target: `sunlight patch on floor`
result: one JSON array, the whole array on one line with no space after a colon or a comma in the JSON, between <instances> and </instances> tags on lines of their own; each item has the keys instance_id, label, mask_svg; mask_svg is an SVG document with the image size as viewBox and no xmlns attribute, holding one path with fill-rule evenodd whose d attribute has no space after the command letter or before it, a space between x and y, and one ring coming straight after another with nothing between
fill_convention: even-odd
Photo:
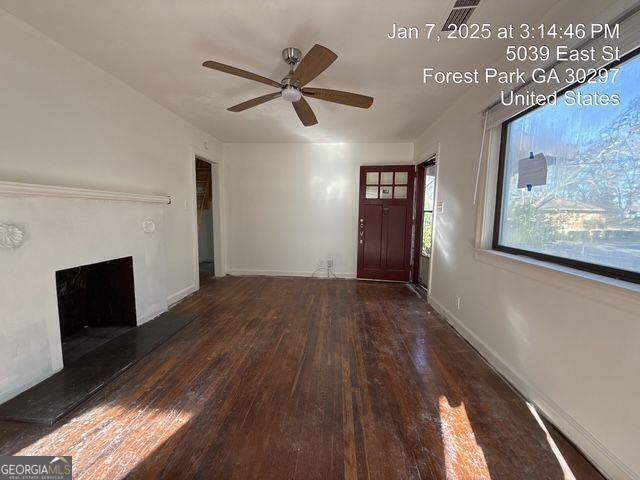
<instances>
[{"instance_id":1,"label":"sunlight patch on floor","mask_svg":"<svg viewBox=\"0 0 640 480\"><path fill-rule=\"evenodd\" d=\"M109 473L110 463L115 462L113 475L109 477L115 479L122 478L132 471L190 420L194 416L192 411L155 408L141 408L133 417L130 407L117 404L108 404L91 409L56 429L15 453L17 455L69 455L73 458L74 478L91 477L91 472L98 468L103 473ZM102 457L103 466L92 462L97 453L109 452L107 456ZM56 445L56 451L52 451L51 445ZM128 470L123 474L123 466Z\"/></svg>"},{"instance_id":2,"label":"sunlight patch on floor","mask_svg":"<svg viewBox=\"0 0 640 480\"><path fill-rule=\"evenodd\" d=\"M445 460L446 476L447 480L466 480L473 471L473 478L477 480L484 479L491 479L482 448L477 443L463 403L456 407L451 406L446 396L439 396L439 407Z\"/></svg>"},{"instance_id":3,"label":"sunlight patch on floor","mask_svg":"<svg viewBox=\"0 0 640 480\"><path fill-rule=\"evenodd\" d=\"M574 475L556 444L538 413L534 405L528 402L527 401L527 406L533 416L536 420L540 427L546 434L547 441L552 451L556 457L564 475L564 480L576 480Z\"/></svg>"}]
</instances>

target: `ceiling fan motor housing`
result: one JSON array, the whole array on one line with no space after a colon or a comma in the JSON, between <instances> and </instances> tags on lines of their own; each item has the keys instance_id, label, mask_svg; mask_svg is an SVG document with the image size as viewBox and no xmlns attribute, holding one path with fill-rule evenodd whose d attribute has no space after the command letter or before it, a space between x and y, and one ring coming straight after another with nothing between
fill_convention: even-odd
<instances>
[{"instance_id":1,"label":"ceiling fan motor housing","mask_svg":"<svg viewBox=\"0 0 640 480\"><path fill-rule=\"evenodd\" d=\"M295 65L301 60L302 54L300 50L294 47L287 47L282 52L282 56L285 62L290 65Z\"/></svg>"}]
</instances>

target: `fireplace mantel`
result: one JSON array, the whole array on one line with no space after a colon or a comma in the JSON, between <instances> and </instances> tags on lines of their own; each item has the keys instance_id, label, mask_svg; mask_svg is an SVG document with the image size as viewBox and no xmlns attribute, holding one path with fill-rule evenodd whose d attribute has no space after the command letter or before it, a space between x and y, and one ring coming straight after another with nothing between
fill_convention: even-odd
<instances>
[{"instance_id":1,"label":"fireplace mantel","mask_svg":"<svg viewBox=\"0 0 640 480\"><path fill-rule=\"evenodd\" d=\"M170 213L169 196L114 192L98 190L6 182L0 183L0 311L0 404L63 368L63 363L56 279L57 271L128 257L132 257L136 321L139 326L168 309L164 217Z\"/></svg>"},{"instance_id":2,"label":"fireplace mantel","mask_svg":"<svg viewBox=\"0 0 640 480\"><path fill-rule=\"evenodd\" d=\"M13 197L24 196L53 197L121 201L147 203L167 204L171 204L171 197L164 195L152 195L133 193L107 191L90 189L56 186L9 182L0 181L0 196L9 196Z\"/></svg>"}]
</instances>

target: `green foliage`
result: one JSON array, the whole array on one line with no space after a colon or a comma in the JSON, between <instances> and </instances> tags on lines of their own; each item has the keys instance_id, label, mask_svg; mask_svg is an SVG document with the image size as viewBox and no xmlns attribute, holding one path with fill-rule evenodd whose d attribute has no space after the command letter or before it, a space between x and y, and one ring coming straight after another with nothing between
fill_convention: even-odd
<instances>
[{"instance_id":1,"label":"green foliage","mask_svg":"<svg viewBox=\"0 0 640 480\"><path fill-rule=\"evenodd\" d=\"M525 245L538 249L542 248L547 243L558 240L561 234L549 220L548 217L535 206L530 203L525 203L521 201L515 201L511 203L506 216L506 234L505 239L508 244Z\"/></svg>"},{"instance_id":2,"label":"green foliage","mask_svg":"<svg viewBox=\"0 0 640 480\"><path fill-rule=\"evenodd\" d=\"M423 226L422 235L422 255L426 256L430 255L431 251L432 241L432 230L433 213L429 212L424 212Z\"/></svg>"}]
</instances>

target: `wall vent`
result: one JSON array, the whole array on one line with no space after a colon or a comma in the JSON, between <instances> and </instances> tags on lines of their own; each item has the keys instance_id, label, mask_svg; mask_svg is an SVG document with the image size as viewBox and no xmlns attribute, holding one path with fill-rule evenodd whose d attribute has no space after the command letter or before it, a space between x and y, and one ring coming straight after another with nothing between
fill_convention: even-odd
<instances>
[{"instance_id":1,"label":"wall vent","mask_svg":"<svg viewBox=\"0 0 640 480\"><path fill-rule=\"evenodd\" d=\"M463 24L466 23L469 18L479 4L481 0L456 0L454 5L443 25L442 30L443 32L451 31Z\"/></svg>"},{"instance_id":2,"label":"wall vent","mask_svg":"<svg viewBox=\"0 0 640 480\"><path fill-rule=\"evenodd\" d=\"M477 7L480 2L480 0L457 0L454 6L454 8L473 7Z\"/></svg>"}]
</instances>

